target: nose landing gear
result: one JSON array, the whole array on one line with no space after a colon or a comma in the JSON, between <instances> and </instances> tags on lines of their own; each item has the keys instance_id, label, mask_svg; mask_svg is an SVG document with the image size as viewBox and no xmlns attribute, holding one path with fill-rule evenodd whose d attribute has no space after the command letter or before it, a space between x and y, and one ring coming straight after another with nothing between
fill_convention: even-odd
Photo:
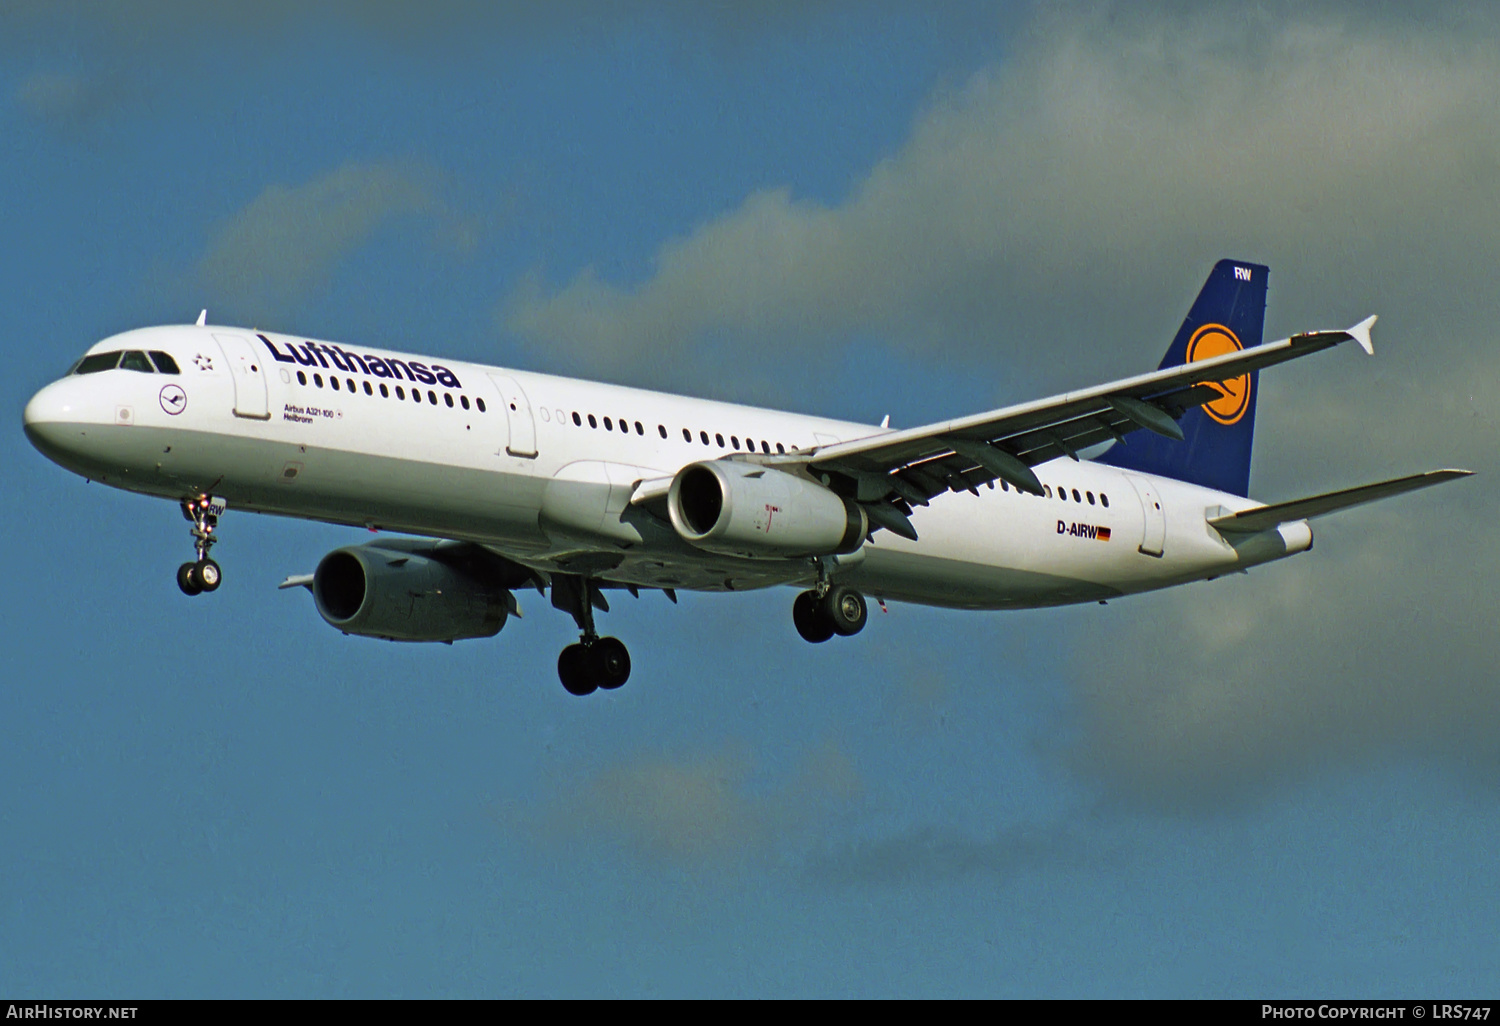
<instances>
[{"instance_id":1,"label":"nose landing gear","mask_svg":"<svg viewBox=\"0 0 1500 1026\"><path fill-rule=\"evenodd\" d=\"M207 554L217 539L214 534L219 516L225 507L223 502L206 495L200 495L181 502L182 515L192 523L196 561L183 563L177 570L177 583L183 593L190 596L217 590L222 580L222 568Z\"/></svg>"}]
</instances>

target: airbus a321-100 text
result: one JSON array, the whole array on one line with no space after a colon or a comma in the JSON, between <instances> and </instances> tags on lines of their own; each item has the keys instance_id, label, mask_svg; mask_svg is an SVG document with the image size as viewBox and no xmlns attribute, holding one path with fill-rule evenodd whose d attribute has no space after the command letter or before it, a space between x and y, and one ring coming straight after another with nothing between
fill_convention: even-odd
<instances>
[{"instance_id":1,"label":"airbus a321-100 text","mask_svg":"<svg viewBox=\"0 0 1500 1026\"><path fill-rule=\"evenodd\" d=\"M533 586L576 621L582 639L560 653L558 675L573 695L622 686L631 672L627 647L595 630L610 591L740 591L784 584L801 588L791 608L796 631L813 644L859 633L868 619L866 597L966 609L1009 609L1096 601L1211 578L1303 552L1312 546L1311 517L1463 476L1445 469L1267 506L1247 497L1260 370L1352 341L1370 354L1373 317L1344 330L1312 331L1262 345L1268 268L1227 259L1216 264L1157 371L1036 401L901 430L205 323L131 330L94 344L65 377L39 390L24 410L25 433L41 453L87 479L176 501L191 524L196 556L177 571L181 591L193 595L218 589L222 570L210 555L226 507L407 534L339 548L282 587L306 586L323 620L345 633L394 640L447 642L495 635L518 609L515 591Z\"/></svg>"}]
</instances>

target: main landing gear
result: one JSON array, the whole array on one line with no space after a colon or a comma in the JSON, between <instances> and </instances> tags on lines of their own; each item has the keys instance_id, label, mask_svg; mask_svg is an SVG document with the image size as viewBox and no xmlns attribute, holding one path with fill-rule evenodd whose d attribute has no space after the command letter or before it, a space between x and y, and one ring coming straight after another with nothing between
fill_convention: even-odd
<instances>
[{"instance_id":1,"label":"main landing gear","mask_svg":"<svg viewBox=\"0 0 1500 1026\"><path fill-rule=\"evenodd\" d=\"M586 634L579 643L572 644L563 649L558 660L558 673L565 690L576 696L585 696L599 689L612 690L621 687L628 679L631 667L628 649L619 639L612 637L590 637Z\"/></svg>"},{"instance_id":2,"label":"main landing gear","mask_svg":"<svg viewBox=\"0 0 1500 1026\"><path fill-rule=\"evenodd\" d=\"M569 578L559 575L553 579L553 604L572 613L582 633L580 641L563 649L558 658L558 674L565 690L576 696L586 696L599 689L613 690L625 685L632 667L627 647L617 637L599 637L595 628L593 610L596 601L605 611L609 609L596 585L583 578Z\"/></svg>"},{"instance_id":3,"label":"main landing gear","mask_svg":"<svg viewBox=\"0 0 1500 1026\"><path fill-rule=\"evenodd\" d=\"M216 505L208 495L200 495L183 502L181 506L184 517L192 522L196 561L183 563L177 570L177 583L183 593L190 596L217 590L222 580L222 568L207 554L217 539L214 535L222 505Z\"/></svg>"},{"instance_id":4,"label":"main landing gear","mask_svg":"<svg viewBox=\"0 0 1500 1026\"><path fill-rule=\"evenodd\" d=\"M821 588L800 593L793 604L793 622L799 634L809 643L823 643L835 635L852 636L863 630L868 618L868 606L862 594L852 587L819 582Z\"/></svg>"}]
</instances>

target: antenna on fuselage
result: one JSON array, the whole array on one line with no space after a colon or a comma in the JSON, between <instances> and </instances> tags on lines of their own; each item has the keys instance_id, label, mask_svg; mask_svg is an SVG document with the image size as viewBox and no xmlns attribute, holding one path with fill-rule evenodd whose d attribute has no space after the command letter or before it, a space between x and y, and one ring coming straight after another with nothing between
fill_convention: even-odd
<instances>
[{"instance_id":1,"label":"antenna on fuselage","mask_svg":"<svg viewBox=\"0 0 1500 1026\"><path fill-rule=\"evenodd\" d=\"M206 324L207 311L205 307L200 313L195 324L198 326L205 326Z\"/></svg>"}]
</instances>

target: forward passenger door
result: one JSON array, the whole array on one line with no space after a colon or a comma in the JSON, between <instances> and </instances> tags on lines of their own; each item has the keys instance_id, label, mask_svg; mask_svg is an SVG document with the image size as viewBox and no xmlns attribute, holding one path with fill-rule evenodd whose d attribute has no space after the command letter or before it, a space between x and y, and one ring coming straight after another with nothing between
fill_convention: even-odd
<instances>
[{"instance_id":1,"label":"forward passenger door","mask_svg":"<svg viewBox=\"0 0 1500 1026\"><path fill-rule=\"evenodd\" d=\"M215 334L214 337L226 359L233 379L235 394L234 414L239 417L269 421L268 391L261 358L247 339L237 335Z\"/></svg>"}]
</instances>

